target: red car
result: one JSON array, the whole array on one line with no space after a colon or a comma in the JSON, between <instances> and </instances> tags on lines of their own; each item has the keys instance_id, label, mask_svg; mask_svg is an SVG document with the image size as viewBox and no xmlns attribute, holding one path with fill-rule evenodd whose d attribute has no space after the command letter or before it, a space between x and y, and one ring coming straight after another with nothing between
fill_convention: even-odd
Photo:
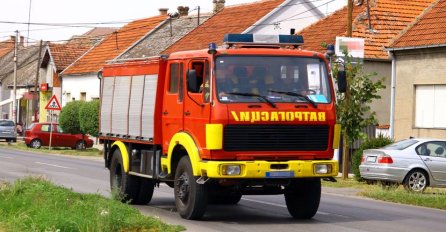
<instances>
[{"instance_id":1,"label":"red car","mask_svg":"<svg viewBox=\"0 0 446 232\"><path fill-rule=\"evenodd\" d=\"M26 145L33 148L39 148L42 146L49 146L50 136L50 129L53 128L52 134L51 145L53 147L70 147L74 149L83 149L88 148L93 146L93 140L89 139L87 135L78 134L74 134L64 133L61 127L56 123L32 123L25 132L24 140Z\"/></svg>"}]
</instances>

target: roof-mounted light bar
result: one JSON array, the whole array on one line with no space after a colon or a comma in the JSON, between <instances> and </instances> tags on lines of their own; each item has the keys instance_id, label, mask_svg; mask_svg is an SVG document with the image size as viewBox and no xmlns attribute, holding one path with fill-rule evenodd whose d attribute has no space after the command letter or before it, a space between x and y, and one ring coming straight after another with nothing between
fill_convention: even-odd
<instances>
[{"instance_id":1,"label":"roof-mounted light bar","mask_svg":"<svg viewBox=\"0 0 446 232\"><path fill-rule=\"evenodd\" d=\"M303 37L300 35L273 35L251 34L226 34L224 37L224 43L231 45L238 44L261 45L267 45L288 46L292 46L296 47L304 44Z\"/></svg>"}]
</instances>

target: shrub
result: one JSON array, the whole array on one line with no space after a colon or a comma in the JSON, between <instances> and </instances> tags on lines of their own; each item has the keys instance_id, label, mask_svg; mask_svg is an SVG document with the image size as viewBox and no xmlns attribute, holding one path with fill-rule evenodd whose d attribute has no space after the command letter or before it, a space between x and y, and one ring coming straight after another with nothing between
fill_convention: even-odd
<instances>
[{"instance_id":1,"label":"shrub","mask_svg":"<svg viewBox=\"0 0 446 232\"><path fill-rule=\"evenodd\" d=\"M79 116L79 111L83 103L85 102L81 101L72 101L68 103L63 107L59 117L59 123L64 132L69 133L75 134L82 133L80 125Z\"/></svg>"},{"instance_id":2,"label":"shrub","mask_svg":"<svg viewBox=\"0 0 446 232\"><path fill-rule=\"evenodd\" d=\"M99 128L98 129L99 123L98 121L99 117L99 104L100 106L99 100L92 100L94 101L85 102L85 103L81 105L79 113L80 128L85 134L89 134L96 137L98 136Z\"/></svg>"},{"instance_id":3,"label":"shrub","mask_svg":"<svg viewBox=\"0 0 446 232\"><path fill-rule=\"evenodd\" d=\"M364 150L369 149L380 148L389 144L395 142L391 139L382 135L378 135L380 136L376 138L369 139L362 144L359 148L353 155L352 166L352 170L354 174L357 181L361 181L363 180L361 176L360 177L359 167L360 163L361 165L361 161L362 155Z\"/></svg>"}]
</instances>

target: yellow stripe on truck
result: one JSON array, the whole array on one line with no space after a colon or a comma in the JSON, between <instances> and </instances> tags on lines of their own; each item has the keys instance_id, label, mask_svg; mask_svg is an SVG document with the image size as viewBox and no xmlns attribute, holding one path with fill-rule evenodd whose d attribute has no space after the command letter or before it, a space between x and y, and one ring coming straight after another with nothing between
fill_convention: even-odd
<instances>
[{"instance_id":1,"label":"yellow stripe on truck","mask_svg":"<svg viewBox=\"0 0 446 232\"><path fill-rule=\"evenodd\" d=\"M172 160L172 153L175 146L180 145L184 148L189 156L191 163L193 171L193 175L196 176L201 176L200 170L199 167L201 158L200 157L199 153L198 148L193 139L190 135L184 132L179 132L173 136L170 142L168 150L168 154L167 161L163 159L161 160L162 166L167 167L168 174L172 173L172 166L171 168Z\"/></svg>"},{"instance_id":2,"label":"yellow stripe on truck","mask_svg":"<svg viewBox=\"0 0 446 232\"><path fill-rule=\"evenodd\" d=\"M119 141L115 141L112 145L112 149L115 146L117 146L120 151L123 163L123 166L125 173L128 173L129 169L129 156L128 154L126 145L123 142Z\"/></svg>"},{"instance_id":3,"label":"yellow stripe on truck","mask_svg":"<svg viewBox=\"0 0 446 232\"><path fill-rule=\"evenodd\" d=\"M223 125L221 124L206 124L206 148L209 150L215 150L222 149L223 145Z\"/></svg>"},{"instance_id":4,"label":"yellow stripe on truck","mask_svg":"<svg viewBox=\"0 0 446 232\"><path fill-rule=\"evenodd\" d=\"M334 128L333 145L333 149L338 149L339 147L340 142L341 126L340 124L335 124Z\"/></svg>"}]
</instances>

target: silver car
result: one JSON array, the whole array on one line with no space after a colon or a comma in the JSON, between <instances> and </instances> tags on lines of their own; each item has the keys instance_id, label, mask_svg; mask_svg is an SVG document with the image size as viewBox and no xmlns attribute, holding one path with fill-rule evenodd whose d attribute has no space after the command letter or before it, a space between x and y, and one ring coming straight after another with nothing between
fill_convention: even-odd
<instances>
[{"instance_id":1,"label":"silver car","mask_svg":"<svg viewBox=\"0 0 446 232\"><path fill-rule=\"evenodd\" d=\"M17 138L16 127L15 123L11 120L7 120L1 119L0 122L0 139L4 139L8 142L16 142Z\"/></svg>"},{"instance_id":2,"label":"silver car","mask_svg":"<svg viewBox=\"0 0 446 232\"><path fill-rule=\"evenodd\" d=\"M404 140L394 143L379 149L370 149L363 152L361 164L359 167L361 176L366 180L371 181L380 181L387 183L403 184L406 189L418 192L424 191L428 186L435 187L446 187L446 140L442 139L419 139L417 138Z\"/></svg>"}]
</instances>

